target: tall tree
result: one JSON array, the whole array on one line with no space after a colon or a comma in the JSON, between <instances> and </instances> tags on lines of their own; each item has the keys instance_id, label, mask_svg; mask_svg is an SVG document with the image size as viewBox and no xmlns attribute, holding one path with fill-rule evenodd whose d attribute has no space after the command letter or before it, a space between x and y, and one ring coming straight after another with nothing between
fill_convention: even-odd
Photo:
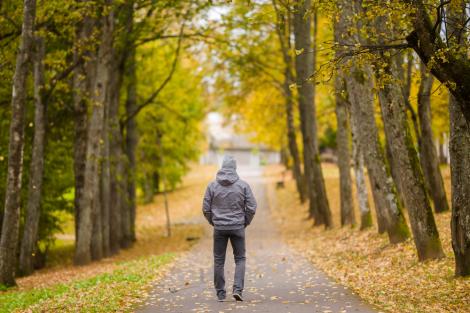
<instances>
[{"instance_id":1,"label":"tall tree","mask_svg":"<svg viewBox=\"0 0 470 313\"><path fill-rule=\"evenodd\" d=\"M347 107L347 101L345 97L346 92L345 89L346 88L344 80L340 71L338 71L335 81L336 116L337 122L337 137L336 135L337 148L338 164L340 176L340 199L341 225L353 225L356 223L352 198L350 149L350 131Z\"/></svg>"},{"instance_id":2,"label":"tall tree","mask_svg":"<svg viewBox=\"0 0 470 313\"><path fill-rule=\"evenodd\" d=\"M80 236L78 232L82 231L81 217L83 213L83 203L87 154L88 107L90 100L90 96L89 91L91 90L92 78L94 71L94 65L92 61L92 52L96 46L94 42L96 36L94 30L95 26L94 19L90 16L92 14L86 6L86 0L77 0L77 5L82 5L85 7L82 12L83 18L76 26L76 36L74 44L74 61L77 65L74 69L72 83L73 89L74 121L75 125L74 152L74 170L75 182L74 191L75 227L75 239L77 243ZM88 250L89 243L84 245L83 249ZM86 216L91 213L85 212Z\"/></svg>"},{"instance_id":3,"label":"tall tree","mask_svg":"<svg viewBox=\"0 0 470 313\"><path fill-rule=\"evenodd\" d=\"M111 208L110 204L111 200L111 187L110 140L110 117L109 119L111 102L113 101L112 88L114 88L114 80L118 78L111 75L117 73L111 72L113 65L110 63L110 76L107 88L107 93L105 101L103 124L103 137L101 161L100 199L101 205L101 216L102 250L103 257L111 256L110 237L110 212Z\"/></svg>"},{"instance_id":4,"label":"tall tree","mask_svg":"<svg viewBox=\"0 0 470 313\"><path fill-rule=\"evenodd\" d=\"M398 82L398 70L396 61L389 51L379 53L380 59L374 68L379 69L376 74L379 81L379 88L378 93L385 133L392 157L391 163L394 165L400 189L404 202L409 214L413 237L418 254L418 258L422 261L427 259L442 258L443 252L439 236L425 186L424 177L420 165L417 152L411 137L411 131L407 120L405 103L401 87ZM391 27L390 15L378 17L377 29L379 44L384 44L385 38L391 38L395 35Z\"/></svg>"},{"instance_id":5,"label":"tall tree","mask_svg":"<svg viewBox=\"0 0 470 313\"><path fill-rule=\"evenodd\" d=\"M293 161L293 175L296 182L296 186L302 203L305 201L307 189L304 182L304 177L301 170L301 161L298 148L296 131L294 121L294 104L293 102L294 98L292 93L291 86L294 82L293 65L293 61L291 55L291 15L289 11L282 13L278 7L276 0L273 0L273 5L276 12L277 21L276 30L278 37L285 67L284 72L284 77L283 88L286 104L285 103L286 117L287 135L289 152Z\"/></svg>"},{"instance_id":6,"label":"tall tree","mask_svg":"<svg viewBox=\"0 0 470 313\"><path fill-rule=\"evenodd\" d=\"M452 202L452 212L451 223L452 245L455 257L455 274L458 276L470 276L470 152L470 124L468 119L465 114L465 104L463 98L457 97L453 91L449 101L450 121L450 143ZM449 38L449 46L455 49L460 60L468 60L467 55L468 45L463 33L464 27L468 21L466 11L465 1L456 1L449 7L448 18L453 23L448 23L448 32L453 35Z\"/></svg>"},{"instance_id":7,"label":"tall tree","mask_svg":"<svg viewBox=\"0 0 470 313\"><path fill-rule=\"evenodd\" d=\"M15 273L17 264L17 251L19 231L20 201L20 196L22 184L23 155L24 141L24 126L26 99L27 92L26 83L30 63L33 52L34 34L34 29L36 13L36 0L24 0L23 7L23 17L20 47L17 55L15 72L13 80L11 111L11 117L9 143L7 183L5 195L5 200L4 213L0 243L0 284L8 286L15 285Z\"/></svg>"},{"instance_id":8,"label":"tall tree","mask_svg":"<svg viewBox=\"0 0 470 313\"><path fill-rule=\"evenodd\" d=\"M419 150L420 160L428 190L434 204L434 210L438 213L448 211L449 207L444 187L444 183L439 166L439 162L436 149L434 144L434 140L431 125L431 91L433 82L433 78L427 71L424 64L421 61L420 66L421 80L418 93L418 111L420 131Z\"/></svg>"},{"instance_id":9,"label":"tall tree","mask_svg":"<svg viewBox=\"0 0 470 313\"><path fill-rule=\"evenodd\" d=\"M138 132L135 117L134 115L137 109L137 90L136 61L135 50L131 50L129 55L127 71L128 83L127 87L126 112L127 116L133 116L127 119L125 127L126 127L125 147L127 158L127 162L126 174L127 182L126 186L127 190L127 203L122 208L122 234L121 247L128 247L135 239L135 232L132 226L135 220L136 204L136 149L138 142Z\"/></svg>"},{"instance_id":10,"label":"tall tree","mask_svg":"<svg viewBox=\"0 0 470 313\"><path fill-rule=\"evenodd\" d=\"M89 120L87 133L86 156L84 178L83 193L80 206L81 211L78 223L78 228L75 253L75 263L79 265L89 263L92 259L100 259L102 256L102 235L100 189L100 167L101 147L103 135L103 122L107 88L109 85L109 74L112 45L112 28L110 28L112 21L112 15L109 11L111 2L107 2L106 9L100 8L105 12L101 19L100 41L94 62L96 67L90 93L91 103L91 111Z\"/></svg>"},{"instance_id":11,"label":"tall tree","mask_svg":"<svg viewBox=\"0 0 470 313\"><path fill-rule=\"evenodd\" d=\"M340 201L341 225L354 225L355 221L354 208L352 199L351 170L350 166L351 162L350 157L350 129L347 108L347 98L346 85L343 76L343 72L338 70L336 73L335 82L335 91L337 130L336 140L337 144L337 149L338 163L340 178ZM336 42L341 38L341 27L335 27L334 35ZM339 50L335 53L339 54Z\"/></svg>"},{"instance_id":12,"label":"tall tree","mask_svg":"<svg viewBox=\"0 0 470 313\"><path fill-rule=\"evenodd\" d=\"M314 98L314 84L309 80L314 71L315 52L311 56L312 46L312 38L311 28L312 22L310 16L311 4L310 0L296 1L294 5L294 32L296 56L295 59L295 65L298 93L298 101L300 114L302 138L303 138L304 170L306 177L308 189L310 211L315 220L315 224L328 227L332 227L332 220L325 188L319 155L317 133ZM314 18L316 21L316 16L314 13ZM316 31L317 25L314 26Z\"/></svg>"},{"instance_id":13,"label":"tall tree","mask_svg":"<svg viewBox=\"0 0 470 313\"><path fill-rule=\"evenodd\" d=\"M125 59L121 47L114 49L113 58L120 61L113 64L109 90L110 94L109 105L107 109L108 128L107 137L109 144L108 164L109 168L109 235L110 254L114 254L118 252L120 248L120 241L122 237L122 219L121 215L123 206L128 205L125 196L127 191L122 190L123 170L125 159L125 155L123 151L123 143L122 134L120 128L118 112L119 112L121 87L122 85Z\"/></svg>"},{"instance_id":14,"label":"tall tree","mask_svg":"<svg viewBox=\"0 0 470 313\"><path fill-rule=\"evenodd\" d=\"M378 218L379 228L384 227L388 234L391 243L403 242L409 237L409 230L404 218L400 204L397 197L396 189L390 177L384 157L384 153L379 141L378 131L374 115L374 103L371 65L366 61L359 62L350 57L346 57L349 67L349 75L345 76L349 100L351 104L351 120L357 132L358 146L363 153L370 180ZM343 36L338 43L338 49L348 46L353 46L360 43L358 32L355 31L357 26L352 19L355 11L355 2L341 0L337 2L340 12L338 26L342 27L341 34L353 34L348 37ZM342 55L347 56L347 51L341 51Z\"/></svg>"},{"instance_id":15,"label":"tall tree","mask_svg":"<svg viewBox=\"0 0 470 313\"><path fill-rule=\"evenodd\" d=\"M28 275L32 273L34 269L34 256L36 252L40 213L42 187L43 183L44 163L44 156L45 144L47 99L45 99L45 84L44 69L45 47L44 39L40 37L35 37L34 70L34 101L35 105L34 120L34 135L30 168L30 174L28 190L28 198L26 208L26 214L23 231L23 237L21 243L19 266L20 273L23 275Z\"/></svg>"}]
</instances>

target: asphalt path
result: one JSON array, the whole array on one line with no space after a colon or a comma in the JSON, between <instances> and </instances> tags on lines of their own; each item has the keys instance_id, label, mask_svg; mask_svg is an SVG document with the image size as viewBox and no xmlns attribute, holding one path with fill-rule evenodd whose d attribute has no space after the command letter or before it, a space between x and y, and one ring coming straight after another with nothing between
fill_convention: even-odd
<instances>
[{"instance_id":1,"label":"asphalt path","mask_svg":"<svg viewBox=\"0 0 470 313\"><path fill-rule=\"evenodd\" d=\"M226 265L225 265L227 297L226 302L217 302L213 282L212 235L212 230L208 228L207 235L185 255L178 259L167 274L154 284L145 303L137 312L214 312L218 313L233 312L307 313L359 312L366 313L377 312L345 287L336 283L315 267L306 259L295 252L280 239L280 235L270 216L265 182L260 168L239 168L239 175L251 185L258 203L258 209L252 224L246 229L247 253L247 263L244 296L244 302L236 302L231 296L234 268L234 263L230 243L228 247Z\"/></svg>"}]
</instances>

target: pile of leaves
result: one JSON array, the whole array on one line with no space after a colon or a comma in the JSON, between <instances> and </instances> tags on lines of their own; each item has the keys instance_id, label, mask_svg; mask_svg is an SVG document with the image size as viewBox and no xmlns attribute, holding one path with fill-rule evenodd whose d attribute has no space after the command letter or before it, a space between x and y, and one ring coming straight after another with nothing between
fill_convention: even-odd
<instances>
[{"instance_id":1,"label":"pile of leaves","mask_svg":"<svg viewBox=\"0 0 470 313\"><path fill-rule=\"evenodd\" d=\"M446 257L439 260L419 262L416 253L412 239L400 244L390 245L386 236L378 234L375 227L361 232L358 226L340 228L339 175L335 165L324 165L325 182L331 208L335 223L335 228L328 230L313 226L313 221L308 218L308 207L299 203L295 190L294 180L287 181L284 189L276 189L274 184L270 184L269 191L270 207L286 241L297 250L308 258L311 262L338 282L348 287L365 300L386 312L467 312L470 305L470 278L454 278L454 258L451 245L450 224L450 213L436 214L436 220ZM267 171L273 182L279 180L280 168L272 168ZM449 191L449 171L445 168L443 172L447 188ZM355 217L359 217L358 210ZM372 198L369 203L373 204Z\"/></svg>"}]
</instances>

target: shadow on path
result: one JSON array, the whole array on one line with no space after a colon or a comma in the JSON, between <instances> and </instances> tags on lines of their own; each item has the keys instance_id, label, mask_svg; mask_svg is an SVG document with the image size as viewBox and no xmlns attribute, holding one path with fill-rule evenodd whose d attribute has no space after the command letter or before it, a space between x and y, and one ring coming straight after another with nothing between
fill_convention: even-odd
<instances>
[{"instance_id":1,"label":"shadow on path","mask_svg":"<svg viewBox=\"0 0 470 313\"><path fill-rule=\"evenodd\" d=\"M269 312L273 313L352 312L377 312L346 288L337 284L323 273L315 268L308 260L296 253L281 240L274 224L270 217L265 184L260 168L240 168L238 172L241 178L249 182L258 202L258 209L252 224L247 229L247 265L245 281L244 302L236 302L229 296L225 302L217 303L212 281L212 230L208 228L207 235L189 253L177 261L169 273L154 285L144 305L138 312L217 312ZM226 265L226 287L229 295L232 287L234 267L231 248L229 243Z\"/></svg>"}]
</instances>

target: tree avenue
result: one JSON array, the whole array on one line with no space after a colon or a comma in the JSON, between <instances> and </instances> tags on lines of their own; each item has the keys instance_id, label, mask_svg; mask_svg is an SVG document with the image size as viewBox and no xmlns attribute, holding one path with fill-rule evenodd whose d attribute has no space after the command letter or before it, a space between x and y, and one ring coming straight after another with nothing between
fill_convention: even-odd
<instances>
[{"instance_id":1,"label":"tree avenue","mask_svg":"<svg viewBox=\"0 0 470 313\"><path fill-rule=\"evenodd\" d=\"M49 248L55 246L60 234L70 227L73 240L73 263L78 266L118 254L138 241L138 205L153 202L155 194L176 188L207 145L206 113L218 111L254 142L281 152L284 168L291 172L300 203L306 203L313 228L347 227L387 234L390 245L413 239L418 261L453 257L456 276L470 276L470 105L469 2L461 0L441 1L304 0L208 1L79 0L21 1L8 0L0 4L0 287L14 286L16 277L28 275L47 265ZM444 256L445 242L438 232L439 217L449 214L453 256ZM330 174L321 163L328 161L338 163L338 201L331 201ZM338 202L339 223L335 223L335 203Z\"/></svg>"}]
</instances>

